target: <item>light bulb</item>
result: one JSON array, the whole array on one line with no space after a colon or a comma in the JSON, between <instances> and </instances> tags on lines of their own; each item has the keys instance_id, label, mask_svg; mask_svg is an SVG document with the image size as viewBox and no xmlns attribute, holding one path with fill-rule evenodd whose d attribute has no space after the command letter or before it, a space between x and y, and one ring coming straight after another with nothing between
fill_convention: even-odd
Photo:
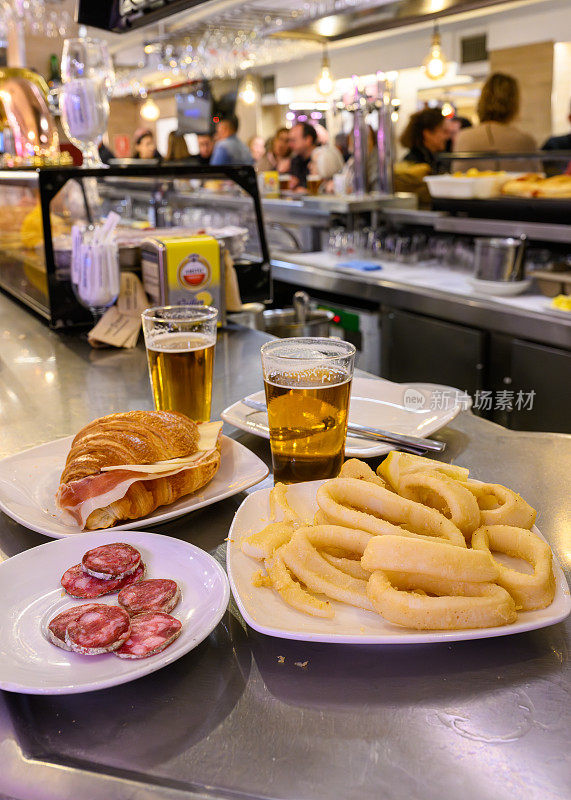
<instances>
[{"instance_id":1,"label":"light bulb","mask_svg":"<svg viewBox=\"0 0 571 800\"><path fill-rule=\"evenodd\" d=\"M252 105L256 102L257 98L257 93L256 88L251 78L249 76L245 81L239 94L241 100L247 105Z\"/></svg>"},{"instance_id":2,"label":"light bulb","mask_svg":"<svg viewBox=\"0 0 571 800\"><path fill-rule=\"evenodd\" d=\"M153 99L149 98L142 106L140 110L140 116L144 119L148 121L155 121L159 118L160 114L160 110L158 106Z\"/></svg>"},{"instance_id":3,"label":"light bulb","mask_svg":"<svg viewBox=\"0 0 571 800\"><path fill-rule=\"evenodd\" d=\"M433 80L437 80L445 75L447 68L447 61L442 52L440 35L435 25L429 52L423 64L423 68L427 77Z\"/></svg>"},{"instance_id":4,"label":"light bulb","mask_svg":"<svg viewBox=\"0 0 571 800\"><path fill-rule=\"evenodd\" d=\"M317 83L318 90L321 95L326 96L330 95L333 91L334 87L334 82L330 70L327 66L323 66L319 75Z\"/></svg>"},{"instance_id":5,"label":"light bulb","mask_svg":"<svg viewBox=\"0 0 571 800\"><path fill-rule=\"evenodd\" d=\"M334 80L331 71L330 64L327 52L326 45L324 45L322 58L321 69L316 81L317 89L322 96L328 96L334 91Z\"/></svg>"}]
</instances>

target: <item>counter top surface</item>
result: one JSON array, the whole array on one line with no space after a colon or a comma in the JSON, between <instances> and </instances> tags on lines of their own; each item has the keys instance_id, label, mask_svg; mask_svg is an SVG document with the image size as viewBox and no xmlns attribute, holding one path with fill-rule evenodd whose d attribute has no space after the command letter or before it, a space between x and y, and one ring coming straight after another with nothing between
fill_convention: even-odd
<instances>
[{"instance_id":1,"label":"counter top surface","mask_svg":"<svg viewBox=\"0 0 571 800\"><path fill-rule=\"evenodd\" d=\"M518 636L442 645L397 647L337 646L289 641L263 636L246 627L232 602L221 623L202 645L165 669L127 685L85 695L44 697L0 693L0 797L33 800L159 798L267 798L299 800L402 800L515 800L559 800L568 794L570 761L569 662L570 621ZM55 333L13 301L0 294L0 456L76 432L87 420L112 411L152 407L143 346L131 351L92 351L82 335ZM437 435L447 442L445 459L470 466L473 476L510 485L539 510L539 525L568 572L571 563L569 481L571 470L571 436L512 432L464 412ZM229 328L221 332L216 351L214 415L235 400L261 387L258 348L267 337L254 331ZM226 533L243 494L159 527L159 532L191 541L224 562ZM0 514L0 559L48 540ZM268 442L227 427L226 431L268 461Z\"/></svg>"}]
</instances>

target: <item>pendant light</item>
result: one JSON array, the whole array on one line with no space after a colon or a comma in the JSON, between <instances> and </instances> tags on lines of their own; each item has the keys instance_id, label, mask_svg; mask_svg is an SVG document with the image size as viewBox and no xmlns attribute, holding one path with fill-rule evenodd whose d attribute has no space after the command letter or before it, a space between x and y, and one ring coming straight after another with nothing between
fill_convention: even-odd
<instances>
[{"instance_id":1,"label":"pendant light","mask_svg":"<svg viewBox=\"0 0 571 800\"><path fill-rule=\"evenodd\" d=\"M330 63L327 51L327 45L324 43L322 58L321 69L317 79L317 89L322 96L327 96L331 95L334 89L334 80L332 74L331 75Z\"/></svg>"},{"instance_id":2,"label":"pendant light","mask_svg":"<svg viewBox=\"0 0 571 800\"><path fill-rule=\"evenodd\" d=\"M144 120L152 122L157 120L160 115L160 110L157 104L152 98L148 98L142 106L140 110L140 115Z\"/></svg>"},{"instance_id":3,"label":"pendant light","mask_svg":"<svg viewBox=\"0 0 571 800\"><path fill-rule=\"evenodd\" d=\"M253 105L258 98L258 93L257 88L251 75L246 75L243 83L240 89L239 94L240 99L247 105Z\"/></svg>"},{"instance_id":4,"label":"pendant light","mask_svg":"<svg viewBox=\"0 0 571 800\"><path fill-rule=\"evenodd\" d=\"M429 51L423 62L423 69L428 78L433 80L437 80L443 77L447 71L448 65L447 61L442 51L441 43L441 39L437 25L435 24Z\"/></svg>"}]
</instances>

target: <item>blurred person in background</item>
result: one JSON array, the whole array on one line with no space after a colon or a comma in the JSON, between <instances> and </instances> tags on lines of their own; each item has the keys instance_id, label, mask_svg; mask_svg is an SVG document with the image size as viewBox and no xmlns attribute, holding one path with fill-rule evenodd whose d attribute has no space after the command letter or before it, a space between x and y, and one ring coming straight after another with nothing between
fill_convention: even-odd
<instances>
[{"instance_id":1,"label":"blurred person in background","mask_svg":"<svg viewBox=\"0 0 571 800\"><path fill-rule=\"evenodd\" d=\"M251 155L254 161L254 165L259 169L259 162L266 156L266 149L263 137L254 134L248 141L248 147Z\"/></svg>"},{"instance_id":2,"label":"blurred person in background","mask_svg":"<svg viewBox=\"0 0 571 800\"><path fill-rule=\"evenodd\" d=\"M291 160L291 152L289 140L289 133L288 129L283 127L278 129L271 140L265 155L258 164L259 171L276 170L282 174L287 174L290 172Z\"/></svg>"},{"instance_id":3,"label":"blurred person in background","mask_svg":"<svg viewBox=\"0 0 571 800\"><path fill-rule=\"evenodd\" d=\"M214 146L214 139L211 133L207 134L197 134L198 154L197 156L199 164L206 165L210 164L210 160Z\"/></svg>"},{"instance_id":4,"label":"blurred person in background","mask_svg":"<svg viewBox=\"0 0 571 800\"><path fill-rule=\"evenodd\" d=\"M310 171L326 181L330 179L343 168L343 158L338 148L334 145L330 144L330 138L329 133L323 125L315 124L318 146L312 155L312 166Z\"/></svg>"},{"instance_id":5,"label":"blurred person in background","mask_svg":"<svg viewBox=\"0 0 571 800\"><path fill-rule=\"evenodd\" d=\"M491 152L502 153L533 152L537 150L537 143L532 136L522 131L513 124L520 111L520 93L518 81L512 76L502 73L492 73L483 85L477 108L480 124L460 131L454 143L453 152ZM496 159L484 161L464 161L455 163L463 170L468 166L473 166L481 170L502 170L537 171L540 163L536 160L507 160Z\"/></svg>"},{"instance_id":6,"label":"blurred person in background","mask_svg":"<svg viewBox=\"0 0 571 800\"><path fill-rule=\"evenodd\" d=\"M234 114L221 118L216 128L215 142L210 162L212 166L233 165L253 165L253 159L247 146L238 138L237 134L239 125L238 119Z\"/></svg>"},{"instance_id":7,"label":"blurred person in background","mask_svg":"<svg viewBox=\"0 0 571 800\"><path fill-rule=\"evenodd\" d=\"M348 142L349 136L345 133L341 132L336 134L334 141L335 146L339 151L345 163L349 159L350 153L348 147Z\"/></svg>"},{"instance_id":8,"label":"blurred person in background","mask_svg":"<svg viewBox=\"0 0 571 800\"><path fill-rule=\"evenodd\" d=\"M403 147L408 148L408 152L404 157L404 161L415 164L427 164L431 172L436 171L437 163L437 154L445 151L447 142L450 137L450 132L447 119L443 117L440 108L426 108L411 115L408 123L400 138L400 142Z\"/></svg>"},{"instance_id":9,"label":"blurred person in background","mask_svg":"<svg viewBox=\"0 0 571 800\"><path fill-rule=\"evenodd\" d=\"M541 149L545 151L571 151L571 131L563 135L550 137L546 140ZM563 161L543 161L543 165L545 170L548 175L565 174L571 174L571 159L569 162ZM571 103L570 101L568 120L571 125Z\"/></svg>"},{"instance_id":10,"label":"blurred person in background","mask_svg":"<svg viewBox=\"0 0 571 800\"><path fill-rule=\"evenodd\" d=\"M448 117L448 122L449 138L446 147L446 152L453 152L454 144L460 131L461 130L472 127L472 123L468 118L460 116Z\"/></svg>"},{"instance_id":11,"label":"blurred person in background","mask_svg":"<svg viewBox=\"0 0 571 800\"><path fill-rule=\"evenodd\" d=\"M134 144L132 158L146 160L156 159L161 160L162 156L157 150L154 135L151 130L144 128L138 128L134 134Z\"/></svg>"},{"instance_id":12,"label":"blurred person in background","mask_svg":"<svg viewBox=\"0 0 571 800\"><path fill-rule=\"evenodd\" d=\"M171 131L168 136L167 153L165 159L166 162L181 161L192 159L184 136L176 131Z\"/></svg>"},{"instance_id":13,"label":"blurred person in background","mask_svg":"<svg viewBox=\"0 0 571 800\"><path fill-rule=\"evenodd\" d=\"M289 142L293 155L291 160L290 175L291 173L290 188L296 191L301 191L307 188L307 177L309 173L309 167L313 153L317 146L317 134L315 128L307 122L299 122L293 126L289 132Z\"/></svg>"}]
</instances>

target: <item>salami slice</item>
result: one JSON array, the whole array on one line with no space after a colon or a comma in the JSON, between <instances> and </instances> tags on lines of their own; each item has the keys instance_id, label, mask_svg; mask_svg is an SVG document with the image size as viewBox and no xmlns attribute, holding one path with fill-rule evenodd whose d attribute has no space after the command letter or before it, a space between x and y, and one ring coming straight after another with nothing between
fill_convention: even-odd
<instances>
[{"instance_id":1,"label":"salami slice","mask_svg":"<svg viewBox=\"0 0 571 800\"><path fill-rule=\"evenodd\" d=\"M137 584L121 590L118 599L119 604L132 616L144 612L162 612L169 613L176 606L180 599L180 590L176 582L170 579L151 579L138 582Z\"/></svg>"},{"instance_id":2,"label":"salami slice","mask_svg":"<svg viewBox=\"0 0 571 800\"><path fill-rule=\"evenodd\" d=\"M65 641L71 650L87 655L96 655L113 651L121 647L130 636L130 622L128 614L122 609L116 606L100 605L96 608L85 612L76 620L68 624L65 635Z\"/></svg>"},{"instance_id":3,"label":"salami slice","mask_svg":"<svg viewBox=\"0 0 571 800\"><path fill-rule=\"evenodd\" d=\"M149 657L164 650L180 635L182 628L181 622L167 613L159 612L146 612L131 618L131 631L129 636L122 646L113 652L121 658L130 659L137 659Z\"/></svg>"},{"instance_id":4,"label":"salami slice","mask_svg":"<svg viewBox=\"0 0 571 800\"><path fill-rule=\"evenodd\" d=\"M84 572L81 564L77 564L66 571L61 579L61 584L65 590L70 596L81 599L94 599L110 593L118 592L122 589L142 579L145 573L145 565L141 562L135 571L126 577L112 580L105 580L93 577Z\"/></svg>"},{"instance_id":5,"label":"salami slice","mask_svg":"<svg viewBox=\"0 0 571 800\"><path fill-rule=\"evenodd\" d=\"M82 568L88 575L106 580L122 578L135 572L141 561L141 555L138 550L126 543L111 543L97 547L86 552L82 559Z\"/></svg>"},{"instance_id":6,"label":"salami slice","mask_svg":"<svg viewBox=\"0 0 571 800\"><path fill-rule=\"evenodd\" d=\"M46 632L47 638L55 645L65 650L71 650L71 648L65 641L65 635L68 625L76 621L83 614L89 611L99 608L100 604L89 603L71 607L62 612L51 620L47 627Z\"/></svg>"}]
</instances>

